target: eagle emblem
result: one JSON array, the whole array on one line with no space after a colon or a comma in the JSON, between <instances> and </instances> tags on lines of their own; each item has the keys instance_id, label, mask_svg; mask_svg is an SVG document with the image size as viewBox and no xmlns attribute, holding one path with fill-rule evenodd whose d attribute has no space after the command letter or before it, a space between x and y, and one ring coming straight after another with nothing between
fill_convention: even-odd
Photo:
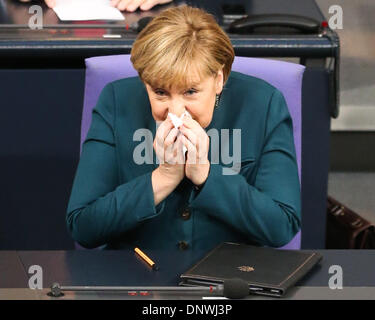
<instances>
[{"instance_id":1,"label":"eagle emblem","mask_svg":"<svg viewBox=\"0 0 375 320\"><path fill-rule=\"evenodd\" d=\"M243 272L251 272L255 270L253 267L249 266L241 266L237 267L237 269Z\"/></svg>"}]
</instances>

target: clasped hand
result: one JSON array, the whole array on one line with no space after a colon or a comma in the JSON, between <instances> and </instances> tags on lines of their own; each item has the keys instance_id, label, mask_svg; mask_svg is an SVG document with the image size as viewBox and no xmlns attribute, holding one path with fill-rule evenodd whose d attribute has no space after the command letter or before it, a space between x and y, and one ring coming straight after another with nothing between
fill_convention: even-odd
<instances>
[{"instance_id":1,"label":"clasped hand","mask_svg":"<svg viewBox=\"0 0 375 320\"><path fill-rule=\"evenodd\" d=\"M169 116L158 128L154 142L154 149L160 163L159 168L162 174L166 177L178 183L186 176L196 186L202 185L206 180L209 174L210 164L208 160L209 138L207 134L197 121L189 117L184 117L182 125L177 130L174 126ZM183 151L183 145L187 148L186 156Z\"/></svg>"}]
</instances>

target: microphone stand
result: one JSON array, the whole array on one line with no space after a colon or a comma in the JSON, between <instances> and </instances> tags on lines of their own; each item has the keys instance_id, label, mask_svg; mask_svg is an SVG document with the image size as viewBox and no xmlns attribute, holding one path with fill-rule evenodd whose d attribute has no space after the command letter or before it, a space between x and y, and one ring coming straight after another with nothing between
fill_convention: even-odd
<instances>
[{"instance_id":1,"label":"microphone stand","mask_svg":"<svg viewBox=\"0 0 375 320\"><path fill-rule=\"evenodd\" d=\"M203 286L190 287L172 286L140 286L136 287L128 286L62 286L58 283L54 283L51 287L51 292L48 293L49 296L56 297L60 297L64 295L63 291L86 292L126 292L130 296L137 296L135 295L147 296L153 292L179 293L188 294L199 294L206 295L223 296L224 292L224 285L220 284L216 286L203 287Z\"/></svg>"}]
</instances>

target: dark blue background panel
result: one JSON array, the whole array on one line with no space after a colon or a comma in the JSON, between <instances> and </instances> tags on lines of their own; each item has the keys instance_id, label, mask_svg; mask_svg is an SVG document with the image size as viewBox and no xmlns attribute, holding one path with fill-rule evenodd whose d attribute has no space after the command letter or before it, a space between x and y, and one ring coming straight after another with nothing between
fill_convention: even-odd
<instances>
[{"instance_id":1,"label":"dark blue background panel","mask_svg":"<svg viewBox=\"0 0 375 320\"><path fill-rule=\"evenodd\" d=\"M1 170L0 195L1 210L0 217L0 249L66 249L73 248L73 243L67 231L65 221L65 212L75 171L79 158L80 124L83 99L84 69L73 69L39 70L29 69L27 70L0 70L0 79L1 104L0 113L0 166Z\"/></svg>"}]
</instances>

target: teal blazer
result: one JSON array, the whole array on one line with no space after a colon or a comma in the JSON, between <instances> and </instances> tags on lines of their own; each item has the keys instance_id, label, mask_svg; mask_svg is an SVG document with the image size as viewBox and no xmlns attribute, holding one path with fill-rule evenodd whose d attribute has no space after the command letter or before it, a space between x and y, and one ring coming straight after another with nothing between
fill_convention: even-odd
<instances>
[{"instance_id":1,"label":"teal blazer","mask_svg":"<svg viewBox=\"0 0 375 320\"><path fill-rule=\"evenodd\" d=\"M223 241L229 241L279 247L288 243L300 229L301 219L300 188L293 136L292 121L283 95L275 88L263 80L232 71L224 87L218 108L214 110L212 121L207 129L229 129L230 138L234 129L241 129L241 167L238 174L224 175L223 168L233 167L220 159L211 162L209 175L203 187L198 191L187 178L163 201L155 207L151 179L151 174L158 164L136 164L133 159L134 149L142 142L132 136L138 128L148 128L152 134L152 141L155 136L156 128L146 90L139 77L121 79L107 84L102 91L92 114L92 122L83 146L68 206L66 219L68 228L74 240L83 246L89 248L104 246L109 249L131 248L138 246L143 249L154 248L169 250L209 250ZM229 149L234 147L229 138Z\"/></svg>"}]
</instances>

